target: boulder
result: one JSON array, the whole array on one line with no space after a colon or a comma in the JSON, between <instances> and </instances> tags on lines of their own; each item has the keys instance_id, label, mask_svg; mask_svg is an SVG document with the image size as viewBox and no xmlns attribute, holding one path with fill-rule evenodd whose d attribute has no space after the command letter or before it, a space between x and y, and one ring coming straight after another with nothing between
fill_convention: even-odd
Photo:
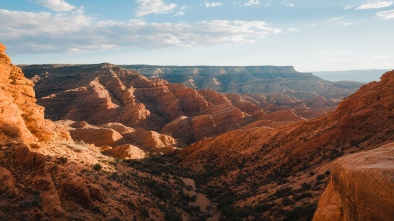
<instances>
[{"instance_id":1,"label":"boulder","mask_svg":"<svg viewBox=\"0 0 394 221\"><path fill-rule=\"evenodd\" d=\"M115 131L116 130L105 128L82 128L80 129L70 130L71 138L72 136L73 140L79 141L83 141L90 144L94 144L97 146L102 146L106 145L111 146L115 146L117 141L122 138L122 135Z\"/></svg>"},{"instance_id":2,"label":"boulder","mask_svg":"<svg viewBox=\"0 0 394 221\"><path fill-rule=\"evenodd\" d=\"M126 144L127 145L123 145L115 147L115 148L103 151L102 153L113 157L116 158L124 160L127 159L142 159L146 157L146 153L142 150L134 145Z\"/></svg>"},{"instance_id":3,"label":"boulder","mask_svg":"<svg viewBox=\"0 0 394 221\"><path fill-rule=\"evenodd\" d=\"M332 176L329 184L319 201L318 208L314 216L314 221L348 221L367 220L392 221L394 216L394 144L392 143L370 151L357 153L340 158L332 163Z\"/></svg>"}]
</instances>

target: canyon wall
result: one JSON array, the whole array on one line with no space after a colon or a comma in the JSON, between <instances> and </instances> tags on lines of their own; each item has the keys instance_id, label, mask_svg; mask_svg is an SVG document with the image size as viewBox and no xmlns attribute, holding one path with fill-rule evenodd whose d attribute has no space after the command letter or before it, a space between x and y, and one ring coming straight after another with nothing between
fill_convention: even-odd
<instances>
[{"instance_id":1,"label":"canyon wall","mask_svg":"<svg viewBox=\"0 0 394 221\"><path fill-rule=\"evenodd\" d=\"M33 82L24 77L21 69L11 64L11 60L5 53L6 47L0 43L0 145L6 145L10 143L23 143L30 145L37 146L37 142L46 141L53 139L60 136L68 137L67 132L56 129L56 126L51 122L44 119L44 108L36 104L35 93L33 89Z\"/></svg>"}]
</instances>

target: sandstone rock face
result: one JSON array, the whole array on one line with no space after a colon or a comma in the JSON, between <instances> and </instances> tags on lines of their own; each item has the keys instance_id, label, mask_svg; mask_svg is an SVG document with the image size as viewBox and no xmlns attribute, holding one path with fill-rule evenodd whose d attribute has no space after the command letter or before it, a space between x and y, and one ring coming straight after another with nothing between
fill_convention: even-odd
<instances>
[{"instance_id":1,"label":"sandstone rock face","mask_svg":"<svg viewBox=\"0 0 394 221\"><path fill-rule=\"evenodd\" d=\"M314 217L313 221L345 221L368 220L375 220L388 221L393 220L394 214L393 210L394 206L394 143L372 150L349 155L333 162L331 168L332 173L329 185L326 189L319 201L319 205Z\"/></svg>"},{"instance_id":2,"label":"sandstone rock face","mask_svg":"<svg viewBox=\"0 0 394 221\"><path fill-rule=\"evenodd\" d=\"M154 131L139 130L129 134L125 135L125 138L131 143L139 147L143 150L148 151L154 151L154 150L166 147L173 146L177 146L177 141L172 137L168 135L161 134Z\"/></svg>"},{"instance_id":3,"label":"sandstone rock face","mask_svg":"<svg viewBox=\"0 0 394 221\"><path fill-rule=\"evenodd\" d=\"M108 150L121 145L130 144L148 153L157 153L166 150L166 152L177 146L184 146L183 142L180 144L177 140L169 135L163 134L153 131L148 131L143 129L137 130L133 128L125 126L120 123L111 123L95 126L82 121L61 120L56 122L69 130L72 137L75 141L83 141L84 143L93 144L98 147L103 151Z\"/></svg>"},{"instance_id":4,"label":"sandstone rock face","mask_svg":"<svg viewBox=\"0 0 394 221\"><path fill-rule=\"evenodd\" d=\"M129 144L125 144L127 145L118 146L112 149L106 150L103 153L110 156L120 159L124 160L127 159L141 159L145 158L146 155L144 151L137 147Z\"/></svg>"},{"instance_id":5,"label":"sandstone rock face","mask_svg":"<svg viewBox=\"0 0 394 221\"><path fill-rule=\"evenodd\" d=\"M46 141L55 137L54 126L50 121L44 120L44 108L36 104L35 93L33 89L33 83L23 76L21 69L11 64L11 60L5 53L5 46L0 44L0 145L15 142L19 143L22 142L28 144L40 141Z\"/></svg>"},{"instance_id":6,"label":"sandstone rock face","mask_svg":"<svg viewBox=\"0 0 394 221\"><path fill-rule=\"evenodd\" d=\"M122 125L124 124L118 123L106 123L108 124L100 125L100 127L109 128L114 130L121 134L125 134L134 132L136 130L133 128L129 127Z\"/></svg>"},{"instance_id":7,"label":"sandstone rock face","mask_svg":"<svg viewBox=\"0 0 394 221\"><path fill-rule=\"evenodd\" d=\"M252 116L256 119L261 119L265 116L268 115L262 109L257 101L249 97L250 96L235 94L226 94L226 97L231 100L231 103L236 107L237 107L244 112Z\"/></svg>"},{"instance_id":8,"label":"sandstone rock face","mask_svg":"<svg viewBox=\"0 0 394 221\"><path fill-rule=\"evenodd\" d=\"M117 141L121 139L122 137L123 136L114 130L105 128L84 128L80 129L70 130L71 137L76 141L83 141L87 143L95 144L97 146L105 146L103 145L115 146Z\"/></svg>"}]
</instances>

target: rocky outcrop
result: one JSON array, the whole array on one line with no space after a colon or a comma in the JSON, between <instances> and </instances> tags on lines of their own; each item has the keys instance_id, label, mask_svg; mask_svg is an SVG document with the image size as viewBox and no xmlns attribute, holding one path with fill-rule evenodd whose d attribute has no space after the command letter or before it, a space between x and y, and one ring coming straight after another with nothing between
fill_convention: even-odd
<instances>
[{"instance_id":1,"label":"rocky outcrop","mask_svg":"<svg viewBox=\"0 0 394 221\"><path fill-rule=\"evenodd\" d=\"M44 120L44 108L36 104L35 93L33 89L33 82L24 77L21 69L11 64L11 60L5 53L5 46L0 44L0 145L14 142L19 143L32 144L36 147L39 147L35 143L41 141L47 141L51 139L61 137L68 138L67 133L58 128L59 132L56 132L55 125L51 122L47 120Z\"/></svg>"},{"instance_id":2,"label":"rocky outcrop","mask_svg":"<svg viewBox=\"0 0 394 221\"><path fill-rule=\"evenodd\" d=\"M127 145L123 145L115 147L115 148L103 151L103 154L105 154L113 157L116 158L124 160L127 159L141 159L145 158L146 154L146 153L139 148L130 144L125 144Z\"/></svg>"},{"instance_id":3,"label":"rocky outcrop","mask_svg":"<svg viewBox=\"0 0 394 221\"><path fill-rule=\"evenodd\" d=\"M128 141L129 142L139 147L143 150L148 151L154 151L161 148L173 146L177 146L177 141L172 137L168 135L158 133L154 131L139 130L132 133L125 135L125 137Z\"/></svg>"},{"instance_id":4,"label":"rocky outcrop","mask_svg":"<svg viewBox=\"0 0 394 221\"><path fill-rule=\"evenodd\" d=\"M116 131L121 134L125 134L134 132L136 130L133 128L129 127L122 125L124 124L118 123L108 123L106 124L100 125L100 127L102 127L112 129Z\"/></svg>"},{"instance_id":5,"label":"rocky outcrop","mask_svg":"<svg viewBox=\"0 0 394 221\"><path fill-rule=\"evenodd\" d=\"M112 146L116 146L116 142L122 138L122 135L115 131L115 130L104 128L84 128L80 129L70 130L71 137L76 141L82 141L88 143L94 144L97 146L102 146L107 145Z\"/></svg>"},{"instance_id":6,"label":"rocky outcrop","mask_svg":"<svg viewBox=\"0 0 394 221\"><path fill-rule=\"evenodd\" d=\"M242 111L250 115L255 119L262 119L267 115L264 110L260 107L260 103L250 97L245 95L235 94L226 94L225 96L229 99L234 106L238 108Z\"/></svg>"},{"instance_id":7,"label":"rocky outcrop","mask_svg":"<svg viewBox=\"0 0 394 221\"><path fill-rule=\"evenodd\" d=\"M319 201L319 205L313 219L315 221L346 221L369 220L391 221L394 216L394 198L394 142L382 147L369 151L352 154L334 161L331 165L331 178L328 186Z\"/></svg>"}]
</instances>

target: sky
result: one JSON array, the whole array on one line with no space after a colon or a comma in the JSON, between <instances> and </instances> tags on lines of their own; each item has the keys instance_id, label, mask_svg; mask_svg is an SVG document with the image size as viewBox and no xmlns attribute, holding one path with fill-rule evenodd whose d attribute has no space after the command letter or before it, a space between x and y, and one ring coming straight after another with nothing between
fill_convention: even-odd
<instances>
[{"instance_id":1,"label":"sky","mask_svg":"<svg viewBox=\"0 0 394 221\"><path fill-rule=\"evenodd\" d=\"M217 65L221 66L272 65L290 65L303 72L346 70L379 69L394 69L394 1L384 0L248 0L218 0L212 1L196 0L16 0L0 0L0 40L5 46L14 64L46 64L51 63L82 64L109 62L115 64L186 65Z\"/></svg>"}]
</instances>

